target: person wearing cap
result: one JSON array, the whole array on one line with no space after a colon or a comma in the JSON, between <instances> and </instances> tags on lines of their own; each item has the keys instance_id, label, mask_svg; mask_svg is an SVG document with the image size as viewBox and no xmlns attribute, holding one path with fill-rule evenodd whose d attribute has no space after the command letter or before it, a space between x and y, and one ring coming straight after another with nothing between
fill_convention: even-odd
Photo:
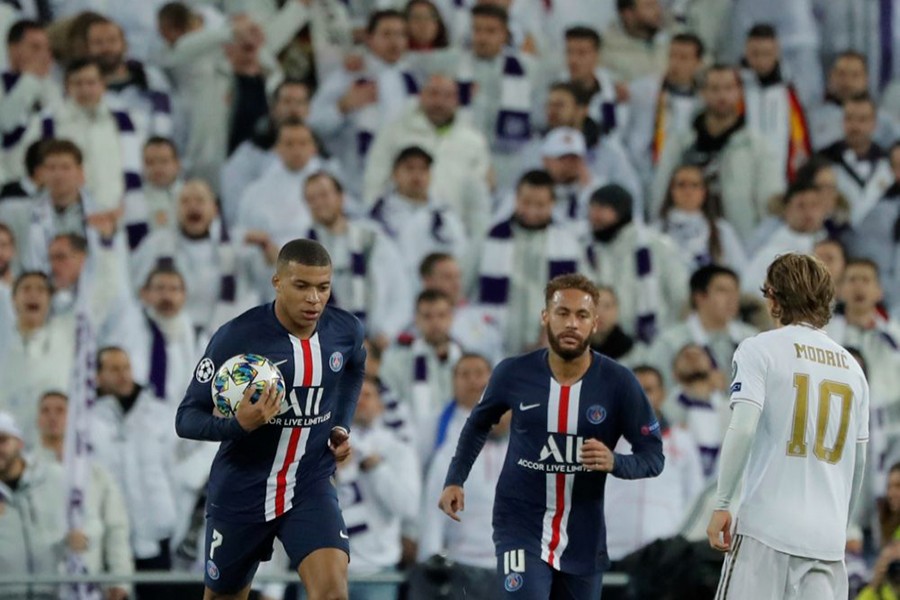
<instances>
[{"instance_id":1,"label":"person wearing cap","mask_svg":"<svg viewBox=\"0 0 900 600\"><path fill-rule=\"evenodd\" d=\"M778 255L789 252L812 254L815 244L829 236L825 226L826 210L816 186L811 182L798 181L790 186L784 196L783 203L782 224L768 237L766 241L752 256L741 277L743 292L747 294L757 294L760 287L765 280L768 267Z\"/></svg>"},{"instance_id":2,"label":"person wearing cap","mask_svg":"<svg viewBox=\"0 0 900 600\"><path fill-rule=\"evenodd\" d=\"M467 241L465 229L459 217L444 204L442 199L433 195L431 182L433 158L428 152L419 146L411 146L401 150L395 158L392 175L392 190L377 201L371 209L369 216L381 225L384 232L396 242L400 249L411 280L415 281L418 265L425 256L432 252L448 252L458 257L463 257Z\"/></svg>"},{"instance_id":3,"label":"person wearing cap","mask_svg":"<svg viewBox=\"0 0 900 600\"><path fill-rule=\"evenodd\" d=\"M665 234L646 226L639 215L634 215L634 203L630 194L621 186L610 184L593 191L588 209L589 236L586 242L587 262L597 284L613 287L619 298L620 322L624 331L644 343L652 342L659 330L679 320L682 310L688 299L687 281L688 273L671 239Z\"/></svg>"},{"instance_id":4,"label":"person wearing cap","mask_svg":"<svg viewBox=\"0 0 900 600\"><path fill-rule=\"evenodd\" d=\"M65 474L61 465L24 455L25 444L21 430L10 412L0 412L0 574L57 575L64 561L67 538L66 513L65 509L66 485ZM3 600L55 600L59 597L57 586L50 584L36 584L30 583L2 587Z\"/></svg>"}]
</instances>

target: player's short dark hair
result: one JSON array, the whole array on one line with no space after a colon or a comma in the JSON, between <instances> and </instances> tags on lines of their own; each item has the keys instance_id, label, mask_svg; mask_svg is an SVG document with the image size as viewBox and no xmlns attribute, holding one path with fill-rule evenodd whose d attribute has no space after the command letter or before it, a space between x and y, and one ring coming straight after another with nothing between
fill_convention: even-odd
<instances>
[{"instance_id":1,"label":"player's short dark hair","mask_svg":"<svg viewBox=\"0 0 900 600\"><path fill-rule=\"evenodd\" d=\"M749 30L747 34L747 39L758 39L777 40L777 30L771 23L755 23Z\"/></svg>"},{"instance_id":2,"label":"player's short dark hair","mask_svg":"<svg viewBox=\"0 0 900 600\"><path fill-rule=\"evenodd\" d=\"M23 40L27 33L33 30L39 30L43 31L46 29L39 22L31 19L21 19L12 24L8 31L6 39L7 46L19 43Z\"/></svg>"},{"instance_id":3,"label":"player's short dark hair","mask_svg":"<svg viewBox=\"0 0 900 600\"><path fill-rule=\"evenodd\" d=\"M51 240L50 244L59 240L66 240L70 245L73 251L83 254L87 254L88 250L88 242L85 236L75 233L70 232L68 233L63 233L55 235Z\"/></svg>"},{"instance_id":4,"label":"player's short dark hair","mask_svg":"<svg viewBox=\"0 0 900 600\"><path fill-rule=\"evenodd\" d=\"M648 364L643 363L633 367L632 371L636 376L642 374L649 374L657 378L658 382L662 388L665 381L662 374L659 369Z\"/></svg>"},{"instance_id":5,"label":"player's short dark hair","mask_svg":"<svg viewBox=\"0 0 900 600\"><path fill-rule=\"evenodd\" d=\"M433 163L433 158L431 154L419 145L414 145L403 148L396 156L393 163L393 168L395 169L402 163L410 159L417 158L424 160L430 167Z\"/></svg>"},{"instance_id":6,"label":"player's short dark hair","mask_svg":"<svg viewBox=\"0 0 900 600\"><path fill-rule=\"evenodd\" d=\"M577 106L584 107L589 105L593 93L584 86L574 82L556 82L549 87L549 92L561 92L569 94L574 100Z\"/></svg>"},{"instance_id":7,"label":"player's short dark hair","mask_svg":"<svg viewBox=\"0 0 900 600\"><path fill-rule=\"evenodd\" d=\"M102 360L104 355L113 352L120 352L128 356L127 351L123 347L114 345L107 345L99 348L96 354L96 367L98 371L102 369Z\"/></svg>"},{"instance_id":8,"label":"player's short dark hair","mask_svg":"<svg viewBox=\"0 0 900 600\"><path fill-rule=\"evenodd\" d=\"M446 301L452 308L453 304L453 300L447 294L442 291L434 289L425 289L420 292L416 299L415 306L417 310L422 304L429 304L441 301Z\"/></svg>"},{"instance_id":9,"label":"player's short dark hair","mask_svg":"<svg viewBox=\"0 0 900 600\"><path fill-rule=\"evenodd\" d=\"M559 275L550 280L545 287L545 305L548 307L553 297L557 292L565 290L574 289L589 294L595 307L599 299L599 291L595 284L587 277L578 273L568 273L570 274Z\"/></svg>"},{"instance_id":10,"label":"player's short dark hair","mask_svg":"<svg viewBox=\"0 0 900 600\"><path fill-rule=\"evenodd\" d=\"M453 375L455 376L461 364L466 360L478 360L483 362L487 367L489 371L493 371L493 366L490 360L482 354L474 352L464 352L458 359L453 368Z\"/></svg>"},{"instance_id":11,"label":"player's short dark hair","mask_svg":"<svg viewBox=\"0 0 900 600\"><path fill-rule=\"evenodd\" d=\"M149 288L153 281L153 279L159 276L174 276L179 279L183 288L185 288L185 280L183 274L172 264L166 262L164 263L158 263L150 272L145 279L143 288L145 289Z\"/></svg>"},{"instance_id":12,"label":"player's short dark hair","mask_svg":"<svg viewBox=\"0 0 900 600\"><path fill-rule=\"evenodd\" d=\"M862 267L871 269L874 273L877 280L880 282L880 269L878 264L872 259L864 257L854 257L847 260L844 269L844 274L852 267Z\"/></svg>"},{"instance_id":13,"label":"player's short dark hair","mask_svg":"<svg viewBox=\"0 0 900 600\"><path fill-rule=\"evenodd\" d=\"M555 183L552 177L546 170L540 169L534 169L526 172L520 177L516 185L517 192L522 186L527 185L534 187L546 188L555 199L554 191Z\"/></svg>"},{"instance_id":14,"label":"player's short dark hair","mask_svg":"<svg viewBox=\"0 0 900 600\"><path fill-rule=\"evenodd\" d=\"M386 9L382 10L377 10L371 14L367 23L366 30L367 34L371 35L375 33L380 23L385 20L394 19L399 19L405 23L405 17L401 11L394 9Z\"/></svg>"},{"instance_id":15,"label":"player's short dark hair","mask_svg":"<svg viewBox=\"0 0 900 600\"><path fill-rule=\"evenodd\" d=\"M432 252L424 257L420 263L418 271L421 278L425 278L431 275L437 265L441 262L448 260L456 260L451 254L444 252Z\"/></svg>"},{"instance_id":16,"label":"player's short dark hair","mask_svg":"<svg viewBox=\"0 0 900 600\"><path fill-rule=\"evenodd\" d=\"M144 144L143 149L145 150L152 146L167 146L172 152L176 160L179 159L179 155L177 147L172 139L164 136L155 135L148 138Z\"/></svg>"},{"instance_id":17,"label":"player's short dark hair","mask_svg":"<svg viewBox=\"0 0 900 600\"><path fill-rule=\"evenodd\" d=\"M323 245L314 240L302 238L292 240L283 245L278 255L277 262L278 271L289 263L295 263L307 266L318 267L327 267L332 265L330 255Z\"/></svg>"},{"instance_id":18,"label":"player's short dark hair","mask_svg":"<svg viewBox=\"0 0 900 600\"><path fill-rule=\"evenodd\" d=\"M772 315L778 321L785 325L804 322L818 328L824 327L831 318L831 305L834 298L835 285L830 273L822 261L811 255L790 252L779 256L768 266L765 283L762 290L764 295L778 303Z\"/></svg>"},{"instance_id":19,"label":"player's short dark hair","mask_svg":"<svg viewBox=\"0 0 900 600\"><path fill-rule=\"evenodd\" d=\"M52 294L53 290L52 282L47 274L41 271L24 271L15 278L12 288L12 295L15 295L23 283L28 279L33 278L37 278L43 281L47 289L49 294Z\"/></svg>"},{"instance_id":20,"label":"player's short dark hair","mask_svg":"<svg viewBox=\"0 0 900 600\"><path fill-rule=\"evenodd\" d=\"M169 2L162 6L157 13L157 18L159 22L163 22L180 31L186 31L189 27L193 15L190 9L185 3L177 2Z\"/></svg>"},{"instance_id":21,"label":"player's short dark hair","mask_svg":"<svg viewBox=\"0 0 900 600\"><path fill-rule=\"evenodd\" d=\"M319 179L326 179L331 181L338 193L343 193L344 187L335 175L325 170L320 170L313 173L307 177L304 183L304 189L313 181Z\"/></svg>"},{"instance_id":22,"label":"player's short dark hair","mask_svg":"<svg viewBox=\"0 0 900 600\"><path fill-rule=\"evenodd\" d=\"M471 17L487 17L496 19L502 22L504 26L508 26L509 17L508 12L504 7L493 4L485 3L483 4L476 4L471 10Z\"/></svg>"},{"instance_id":23,"label":"player's short dark hair","mask_svg":"<svg viewBox=\"0 0 900 600\"><path fill-rule=\"evenodd\" d=\"M71 60L66 66L64 73L64 79L66 83L73 75L85 69L92 67L96 68L98 72L102 75L103 71L99 63L96 59L88 57L82 57Z\"/></svg>"},{"instance_id":24,"label":"player's short dark hair","mask_svg":"<svg viewBox=\"0 0 900 600\"><path fill-rule=\"evenodd\" d=\"M695 48L697 59L702 58L705 53L705 46L700 37L695 34L687 32L683 32L677 34L672 37L670 44L680 44L691 45Z\"/></svg>"},{"instance_id":25,"label":"player's short dark hair","mask_svg":"<svg viewBox=\"0 0 900 600\"><path fill-rule=\"evenodd\" d=\"M735 271L727 267L714 264L710 264L698 268L691 276L689 282L690 295L707 292L714 278L718 276L726 276L731 278L737 283L739 283L739 277Z\"/></svg>"},{"instance_id":26,"label":"player's short dark hair","mask_svg":"<svg viewBox=\"0 0 900 600\"><path fill-rule=\"evenodd\" d=\"M565 40L582 40L591 42L596 50L600 50L602 43L601 37L597 31L590 27L578 25L568 28L565 32Z\"/></svg>"},{"instance_id":27,"label":"player's short dark hair","mask_svg":"<svg viewBox=\"0 0 900 600\"><path fill-rule=\"evenodd\" d=\"M79 147L73 141L66 139L51 139L43 142L39 149L42 162L52 155L65 154L72 156L78 165L83 165L83 154Z\"/></svg>"}]
</instances>

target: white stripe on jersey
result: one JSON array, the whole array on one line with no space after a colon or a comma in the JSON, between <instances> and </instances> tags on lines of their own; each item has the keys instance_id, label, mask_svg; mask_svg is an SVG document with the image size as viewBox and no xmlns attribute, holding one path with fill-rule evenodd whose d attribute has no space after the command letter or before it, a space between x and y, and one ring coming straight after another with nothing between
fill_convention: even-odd
<instances>
[{"instance_id":1,"label":"white stripe on jersey","mask_svg":"<svg viewBox=\"0 0 900 600\"><path fill-rule=\"evenodd\" d=\"M276 517L276 505L275 501L277 490L277 477L284 464L290 440L292 428L283 428L280 436L278 445L275 456L272 463L269 476L266 481L265 512L265 517L266 521L270 521Z\"/></svg>"},{"instance_id":2,"label":"white stripe on jersey","mask_svg":"<svg viewBox=\"0 0 900 600\"><path fill-rule=\"evenodd\" d=\"M283 504L285 513L292 508L292 502L296 485L296 477L300 461L305 454L306 447L310 433L310 428L304 428L300 430L300 436L297 443L294 460L288 468L286 479L287 484L284 489L284 499Z\"/></svg>"},{"instance_id":3,"label":"white stripe on jersey","mask_svg":"<svg viewBox=\"0 0 900 600\"><path fill-rule=\"evenodd\" d=\"M310 340L310 344L312 356L312 386L321 386L322 384L323 371L322 350L318 333L315 333Z\"/></svg>"},{"instance_id":4,"label":"white stripe on jersey","mask_svg":"<svg viewBox=\"0 0 900 600\"><path fill-rule=\"evenodd\" d=\"M317 331L309 340L301 340L293 335L289 335L293 350L294 356L294 367L295 365L293 387L303 387L320 386L322 383L322 369L323 363L321 353L321 346ZM308 349L311 361L309 365L304 358L304 345ZM306 380L306 386L303 385Z\"/></svg>"}]
</instances>

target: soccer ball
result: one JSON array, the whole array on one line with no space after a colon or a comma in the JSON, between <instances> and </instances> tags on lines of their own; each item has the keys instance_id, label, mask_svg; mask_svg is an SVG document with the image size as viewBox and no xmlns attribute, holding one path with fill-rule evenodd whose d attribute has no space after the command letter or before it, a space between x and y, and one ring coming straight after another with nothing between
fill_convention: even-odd
<instances>
[{"instance_id":1,"label":"soccer ball","mask_svg":"<svg viewBox=\"0 0 900 600\"><path fill-rule=\"evenodd\" d=\"M284 379L278 367L265 357L257 354L241 354L233 357L224 362L218 370L211 384L212 397L219 413L227 418L232 418L236 412L246 390L248 386L253 385L258 389L251 398L252 404L257 401L265 384L274 384L279 395L283 398L285 389Z\"/></svg>"}]
</instances>

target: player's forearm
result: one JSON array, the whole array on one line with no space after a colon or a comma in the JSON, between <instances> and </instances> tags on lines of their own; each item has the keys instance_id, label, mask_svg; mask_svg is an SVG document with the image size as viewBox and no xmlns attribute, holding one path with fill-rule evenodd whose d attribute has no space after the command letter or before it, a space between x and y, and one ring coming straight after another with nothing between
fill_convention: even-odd
<instances>
[{"instance_id":1,"label":"player's forearm","mask_svg":"<svg viewBox=\"0 0 900 600\"><path fill-rule=\"evenodd\" d=\"M182 438L206 441L220 441L240 439L247 434L236 419L229 419L219 418L196 407L182 404L177 410L175 422L177 435Z\"/></svg>"},{"instance_id":2,"label":"player's forearm","mask_svg":"<svg viewBox=\"0 0 900 600\"><path fill-rule=\"evenodd\" d=\"M451 462L445 481L444 486L455 485L462 486L467 479L473 465L484 445L490 431L490 426L484 428L470 416L465 425L460 435L455 454Z\"/></svg>"},{"instance_id":3,"label":"player's forearm","mask_svg":"<svg viewBox=\"0 0 900 600\"><path fill-rule=\"evenodd\" d=\"M661 442L653 436L642 449L634 448L633 454L623 454L615 453L614 467L611 474L620 479L635 479L657 477L663 470L665 461Z\"/></svg>"},{"instance_id":4,"label":"player's forearm","mask_svg":"<svg viewBox=\"0 0 900 600\"><path fill-rule=\"evenodd\" d=\"M856 444L856 451L855 464L853 474L850 501L848 515L848 521L853 522L855 511L860 497L862 493L862 487L865 470L867 446L867 442L863 441Z\"/></svg>"},{"instance_id":5,"label":"player's forearm","mask_svg":"<svg viewBox=\"0 0 900 600\"><path fill-rule=\"evenodd\" d=\"M365 373L364 368L364 357L362 366L355 369L354 371L346 373L341 379L337 387L337 394L338 402L335 411L334 419L332 427L340 426L350 433L353 415L354 415L361 390Z\"/></svg>"},{"instance_id":6,"label":"player's forearm","mask_svg":"<svg viewBox=\"0 0 900 600\"><path fill-rule=\"evenodd\" d=\"M719 465L719 476L716 497L716 510L729 510L734 500L748 460L752 442L761 413L760 408L752 404L741 402L735 404L729 426L725 436L720 454Z\"/></svg>"}]
</instances>

